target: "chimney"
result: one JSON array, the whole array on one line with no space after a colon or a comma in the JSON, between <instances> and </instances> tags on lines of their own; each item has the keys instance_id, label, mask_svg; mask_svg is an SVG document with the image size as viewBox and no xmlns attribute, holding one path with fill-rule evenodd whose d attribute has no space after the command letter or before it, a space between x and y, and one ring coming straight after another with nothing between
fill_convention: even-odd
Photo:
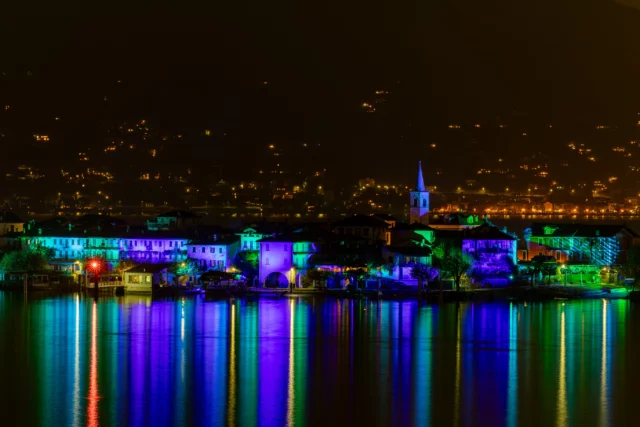
<instances>
[{"instance_id":1,"label":"chimney","mask_svg":"<svg viewBox=\"0 0 640 427\"><path fill-rule=\"evenodd\" d=\"M217 235L215 234L214 233L213 238L214 242L217 241Z\"/></svg>"}]
</instances>

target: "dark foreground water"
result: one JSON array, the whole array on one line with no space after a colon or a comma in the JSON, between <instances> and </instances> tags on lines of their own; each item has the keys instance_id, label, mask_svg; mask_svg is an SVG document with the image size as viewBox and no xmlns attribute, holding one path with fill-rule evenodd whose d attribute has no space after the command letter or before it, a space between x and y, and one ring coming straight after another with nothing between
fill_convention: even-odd
<instances>
[{"instance_id":1,"label":"dark foreground water","mask_svg":"<svg viewBox=\"0 0 640 427\"><path fill-rule=\"evenodd\" d=\"M253 302L208 302L199 297L157 302L143 296L94 300L75 296L24 300L21 294L0 293L0 425L64 426L71 425L111 426L137 425L232 425L253 426L316 425L320 426L367 425L605 426L638 425L640 412L640 306L629 302L596 300L531 304L471 303L420 306L417 302L371 302L322 299L265 299Z\"/></svg>"}]
</instances>

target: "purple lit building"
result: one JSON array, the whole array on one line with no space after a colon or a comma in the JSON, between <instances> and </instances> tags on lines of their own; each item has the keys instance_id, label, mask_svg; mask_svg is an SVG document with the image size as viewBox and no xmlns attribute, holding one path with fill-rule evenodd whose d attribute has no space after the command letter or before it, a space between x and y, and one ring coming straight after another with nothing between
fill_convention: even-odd
<instances>
[{"instance_id":1,"label":"purple lit building","mask_svg":"<svg viewBox=\"0 0 640 427\"><path fill-rule=\"evenodd\" d=\"M499 228L486 221L481 226L459 230L448 229L444 230L435 230L436 242L443 244L447 250L459 248L473 259L473 264L469 273L475 281L485 284L500 285L506 285L513 271L517 261L517 237L503 229Z\"/></svg>"},{"instance_id":2,"label":"purple lit building","mask_svg":"<svg viewBox=\"0 0 640 427\"><path fill-rule=\"evenodd\" d=\"M259 267L259 280L263 287L287 287L292 283L296 286L300 286L300 280L310 266L309 259L313 254L319 251L319 234L306 231L299 231L263 239L258 242L260 246Z\"/></svg>"},{"instance_id":3,"label":"purple lit building","mask_svg":"<svg viewBox=\"0 0 640 427\"><path fill-rule=\"evenodd\" d=\"M134 261L140 263L146 263L155 264L160 263L183 262L187 257L187 250L186 246L189 240L182 234L174 232L148 232L146 233L140 233L124 234L118 239L119 255L119 259L125 259Z\"/></svg>"}]
</instances>

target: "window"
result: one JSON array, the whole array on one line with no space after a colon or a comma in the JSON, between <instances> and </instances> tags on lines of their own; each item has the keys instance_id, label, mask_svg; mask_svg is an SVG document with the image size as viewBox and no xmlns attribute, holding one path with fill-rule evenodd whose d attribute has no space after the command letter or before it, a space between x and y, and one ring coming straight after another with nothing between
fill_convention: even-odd
<instances>
[{"instance_id":1,"label":"window","mask_svg":"<svg viewBox=\"0 0 640 427\"><path fill-rule=\"evenodd\" d=\"M308 251L312 251L313 250L313 246L310 242L308 245Z\"/></svg>"},{"instance_id":2,"label":"window","mask_svg":"<svg viewBox=\"0 0 640 427\"><path fill-rule=\"evenodd\" d=\"M196 248L195 245L192 249L192 253L195 253L196 252Z\"/></svg>"},{"instance_id":3,"label":"window","mask_svg":"<svg viewBox=\"0 0 640 427\"><path fill-rule=\"evenodd\" d=\"M426 205L427 200L426 202L426 199L422 199L422 207L424 208L428 207Z\"/></svg>"},{"instance_id":4,"label":"window","mask_svg":"<svg viewBox=\"0 0 640 427\"><path fill-rule=\"evenodd\" d=\"M205 253L206 248L203 246L201 249L201 253Z\"/></svg>"},{"instance_id":5,"label":"window","mask_svg":"<svg viewBox=\"0 0 640 427\"><path fill-rule=\"evenodd\" d=\"M415 198L414 199L413 207L418 207L418 200L419 199Z\"/></svg>"},{"instance_id":6,"label":"window","mask_svg":"<svg viewBox=\"0 0 640 427\"><path fill-rule=\"evenodd\" d=\"M286 252L288 251L288 245L284 244L286 245L283 245L285 253Z\"/></svg>"},{"instance_id":7,"label":"window","mask_svg":"<svg viewBox=\"0 0 640 427\"><path fill-rule=\"evenodd\" d=\"M134 246L138 246L138 241L134 241Z\"/></svg>"},{"instance_id":8,"label":"window","mask_svg":"<svg viewBox=\"0 0 640 427\"><path fill-rule=\"evenodd\" d=\"M218 249L218 253L221 254L223 253L223 251L222 247L219 247Z\"/></svg>"},{"instance_id":9,"label":"window","mask_svg":"<svg viewBox=\"0 0 640 427\"><path fill-rule=\"evenodd\" d=\"M215 248L214 247L210 247L210 253L214 253L215 252Z\"/></svg>"},{"instance_id":10,"label":"window","mask_svg":"<svg viewBox=\"0 0 640 427\"><path fill-rule=\"evenodd\" d=\"M74 239L71 239L71 245L72 245L76 244L74 243Z\"/></svg>"},{"instance_id":11,"label":"window","mask_svg":"<svg viewBox=\"0 0 640 427\"><path fill-rule=\"evenodd\" d=\"M269 259L267 256L265 259L265 264L263 264L267 266L271 264L269 264Z\"/></svg>"},{"instance_id":12,"label":"window","mask_svg":"<svg viewBox=\"0 0 640 427\"><path fill-rule=\"evenodd\" d=\"M57 245L57 239L54 239L54 245Z\"/></svg>"},{"instance_id":13,"label":"window","mask_svg":"<svg viewBox=\"0 0 640 427\"><path fill-rule=\"evenodd\" d=\"M169 243L169 247L172 247L173 245L173 241L170 241Z\"/></svg>"},{"instance_id":14,"label":"window","mask_svg":"<svg viewBox=\"0 0 640 427\"><path fill-rule=\"evenodd\" d=\"M267 244L269 243L265 244L265 251L269 251L269 244ZM267 263L266 265L268 265Z\"/></svg>"}]
</instances>

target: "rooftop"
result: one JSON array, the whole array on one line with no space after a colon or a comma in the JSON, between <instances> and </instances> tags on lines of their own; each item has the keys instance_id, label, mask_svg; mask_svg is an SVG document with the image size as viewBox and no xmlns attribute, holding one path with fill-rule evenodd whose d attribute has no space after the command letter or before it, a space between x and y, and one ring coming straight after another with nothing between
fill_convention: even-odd
<instances>
[{"instance_id":1,"label":"rooftop","mask_svg":"<svg viewBox=\"0 0 640 427\"><path fill-rule=\"evenodd\" d=\"M358 214L344 219L340 220L333 224L336 227L362 227L383 228L387 228L390 226L382 219L374 216Z\"/></svg>"},{"instance_id":2,"label":"rooftop","mask_svg":"<svg viewBox=\"0 0 640 427\"><path fill-rule=\"evenodd\" d=\"M606 224L591 224L569 223L561 223L557 224L549 223L533 223L531 229L531 235L535 237L598 237L614 237L621 232L625 232L636 238L637 234L624 225Z\"/></svg>"},{"instance_id":3,"label":"rooftop","mask_svg":"<svg viewBox=\"0 0 640 427\"><path fill-rule=\"evenodd\" d=\"M6 211L0 211L0 223L23 223L23 222L17 215L12 212Z\"/></svg>"}]
</instances>

